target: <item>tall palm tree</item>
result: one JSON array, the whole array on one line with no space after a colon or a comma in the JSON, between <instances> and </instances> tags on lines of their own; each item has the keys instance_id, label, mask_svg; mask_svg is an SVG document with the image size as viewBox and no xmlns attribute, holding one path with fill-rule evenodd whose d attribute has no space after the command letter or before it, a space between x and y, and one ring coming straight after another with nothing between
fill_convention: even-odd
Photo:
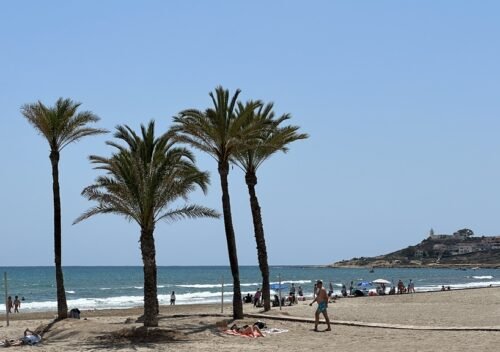
<instances>
[{"instance_id":1,"label":"tall palm tree","mask_svg":"<svg viewBox=\"0 0 500 352\"><path fill-rule=\"evenodd\" d=\"M88 157L97 169L106 171L106 175L97 177L94 184L85 188L81 194L89 200L99 203L88 210L75 220L74 224L95 215L111 213L121 215L131 221L135 221L140 227L140 244L143 263L144 283L144 327L158 326L157 273L154 233L157 222L161 220L169 222L187 218L209 217L218 218L219 214L213 210L202 206L189 204L176 208L171 208L172 203L181 198L187 201L189 193L195 190L197 185L205 193L209 182L208 173L200 171L196 166L193 154L185 148L176 146L171 134L166 133L155 139L154 123L152 120L147 127L141 124L141 136L137 135L131 128L125 125L117 127L114 136L125 145L110 141L106 143L117 149L110 158L95 156Z\"/></svg>"},{"instance_id":2,"label":"tall palm tree","mask_svg":"<svg viewBox=\"0 0 500 352\"><path fill-rule=\"evenodd\" d=\"M278 151L286 152L288 150L287 145L292 142L298 140L308 138L308 134L297 134L299 127L295 126L290 126L280 127L280 124L292 117L288 114L284 114L279 119L274 119L273 104L271 103L265 105L261 105L247 122L254 125L261 125L262 127L259 137L252 140L252 147L234 154L231 161L241 168L245 173L245 179L249 192L251 209L254 227L254 231L257 247L259 267L262 275L262 292L264 304L264 310L267 311L271 309L270 300L270 285L268 259L260 207L255 190L257 183L257 170L265 160ZM243 113L247 110L250 103L244 104L238 103L238 114Z\"/></svg>"},{"instance_id":3,"label":"tall palm tree","mask_svg":"<svg viewBox=\"0 0 500 352\"><path fill-rule=\"evenodd\" d=\"M58 319L63 319L67 318L67 306L62 267L61 208L59 178L59 162L61 150L69 144L87 136L100 134L108 132L105 130L88 127L89 124L99 121L98 117L90 111L82 111L77 113L77 110L81 104L68 99L59 98L53 107L48 107L39 101L36 103L26 104L21 107L21 112L31 125L48 141L50 148L50 159L52 168L53 188L54 224L54 241L55 263L57 295Z\"/></svg>"},{"instance_id":4,"label":"tall palm tree","mask_svg":"<svg viewBox=\"0 0 500 352\"><path fill-rule=\"evenodd\" d=\"M209 93L212 100L213 108L208 108L204 111L193 109L183 110L178 116L174 117L174 124L171 130L176 133L178 140L188 144L212 156L217 162L222 191L222 203L226 238L233 283L233 318L238 319L243 318L243 312L235 234L232 221L228 181L229 167L229 162L232 155L248 146L248 141L258 135L259 128L246 122L251 116L254 109L260 106L260 102L252 102L247 105L247 109L236 115L237 100L241 90L237 90L231 98L229 92L220 86L215 89L215 94Z\"/></svg>"}]
</instances>

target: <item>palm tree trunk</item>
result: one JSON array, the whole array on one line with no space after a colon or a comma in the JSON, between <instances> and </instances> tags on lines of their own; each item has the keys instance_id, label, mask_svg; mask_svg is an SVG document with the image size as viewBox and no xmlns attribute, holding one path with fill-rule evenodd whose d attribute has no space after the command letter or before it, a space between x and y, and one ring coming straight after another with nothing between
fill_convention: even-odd
<instances>
[{"instance_id":1,"label":"palm tree trunk","mask_svg":"<svg viewBox=\"0 0 500 352\"><path fill-rule=\"evenodd\" d=\"M159 307L158 295L156 290L155 308L156 313L158 316L160 312ZM157 271L156 264L155 262L155 267L156 269L154 271L155 276L154 280L154 284L157 290L158 286L157 281Z\"/></svg>"},{"instance_id":2,"label":"palm tree trunk","mask_svg":"<svg viewBox=\"0 0 500 352\"><path fill-rule=\"evenodd\" d=\"M65 293L63 273L61 264L62 260L62 240L61 217L61 203L60 198L59 175L58 167L59 159L59 151L51 151L50 158L52 167L53 187L54 222L54 245L56 281L57 295L58 317L59 320L66 319L68 313L66 297Z\"/></svg>"},{"instance_id":3,"label":"palm tree trunk","mask_svg":"<svg viewBox=\"0 0 500 352\"><path fill-rule=\"evenodd\" d=\"M141 230L140 242L143 262L144 284L144 327L154 327L158 326L158 321L157 317L158 311L156 272L157 271L155 255L155 246L153 234L153 230L145 228Z\"/></svg>"},{"instance_id":4,"label":"palm tree trunk","mask_svg":"<svg viewBox=\"0 0 500 352\"><path fill-rule=\"evenodd\" d=\"M233 319L243 319L243 309L240 285L238 260L234 229L233 229L228 183L229 162L219 162L218 169L220 176L222 191L222 200L224 221L227 244L231 270L233 278Z\"/></svg>"},{"instance_id":5,"label":"palm tree trunk","mask_svg":"<svg viewBox=\"0 0 500 352\"><path fill-rule=\"evenodd\" d=\"M268 312L271 308L270 297L270 285L269 272L268 259L261 213L261 209L256 195L255 188L257 181L256 173L251 172L247 172L245 176L246 184L247 184L250 197L250 202L254 227L254 232L256 241L259 265L262 277L262 295L264 303L264 310Z\"/></svg>"}]
</instances>

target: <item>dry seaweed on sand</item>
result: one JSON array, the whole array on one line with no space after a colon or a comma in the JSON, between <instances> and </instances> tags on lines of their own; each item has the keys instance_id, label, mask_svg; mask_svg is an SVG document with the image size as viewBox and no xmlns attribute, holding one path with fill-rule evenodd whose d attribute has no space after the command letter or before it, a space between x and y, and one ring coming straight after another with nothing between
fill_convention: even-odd
<instances>
[{"instance_id":1,"label":"dry seaweed on sand","mask_svg":"<svg viewBox=\"0 0 500 352\"><path fill-rule=\"evenodd\" d=\"M152 343L171 342L183 340L185 339L185 334L181 332L169 329L155 328L147 328L142 326L138 327L125 328L102 335L95 337L99 340L117 343L119 342L142 343Z\"/></svg>"}]
</instances>

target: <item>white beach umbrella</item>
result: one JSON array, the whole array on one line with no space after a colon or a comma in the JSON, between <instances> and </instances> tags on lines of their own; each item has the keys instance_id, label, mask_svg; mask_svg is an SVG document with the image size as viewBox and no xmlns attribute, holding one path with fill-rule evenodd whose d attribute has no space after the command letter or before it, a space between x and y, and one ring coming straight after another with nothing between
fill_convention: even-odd
<instances>
[{"instance_id":1,"label":"white beach umbrella","mask_svg":"<svg viewBox=\"0 0 500 352\"><path fill-rule=\"evenodd\" d=\"M375 284L391 284L391 282L387 280L383 279L375 279L377 280L373 280L372 283Z\"/></svg>"}]
</instances>

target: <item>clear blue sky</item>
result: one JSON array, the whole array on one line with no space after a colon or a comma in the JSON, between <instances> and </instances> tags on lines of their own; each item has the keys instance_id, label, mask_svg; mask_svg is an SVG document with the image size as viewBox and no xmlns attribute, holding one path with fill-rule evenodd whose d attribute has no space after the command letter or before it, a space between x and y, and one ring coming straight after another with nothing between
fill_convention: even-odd
<instances>
[{"instance_id":1,"label":"clear blue sky","mask_svg":"<svg viewBox=\"0 0 500 352\"><path fill-rule=\"evenodd\" d=\"M53 237L51 181L48 145L20 115L20 105L40 100L52 105L58 97L70 97L101 117L99 126L112 130L120 123L136 128L154 118L160 131L168 129L172 116L184 108L206 108L211 103L207 94L220 84L232 90L240 87L243 99L274 101L277 113L289 112L311 139L293 144L288 154L277 155L260 169L257 191L260 198L271 264L324 264L353 257L381 254L420 242L432 227L438 233L450 233L465 226L484 235L500 234L500 24L500 2L496 1L151 1L4 1L0 13L0 128L1 178L0 265L53 265ZM60 164L63 219L63 265L141 265L138 226L117 216L99 216L72 227L71 222L90 205L79 193L98 176L87 161L88 154L109 155L110 149L103 144L111 135L86 139L63 150ZM156 232L158 265L228 265L223 221L200 219L158 225ZM255 265L257 260L246 186L241 172L236 168L230 173L230 189L240 265ZM211 172L212 182L208 195L193 194L193 201L221 210L219 182L215 162L197 152L200 167Z\"/></svg>"}]
</instances>

